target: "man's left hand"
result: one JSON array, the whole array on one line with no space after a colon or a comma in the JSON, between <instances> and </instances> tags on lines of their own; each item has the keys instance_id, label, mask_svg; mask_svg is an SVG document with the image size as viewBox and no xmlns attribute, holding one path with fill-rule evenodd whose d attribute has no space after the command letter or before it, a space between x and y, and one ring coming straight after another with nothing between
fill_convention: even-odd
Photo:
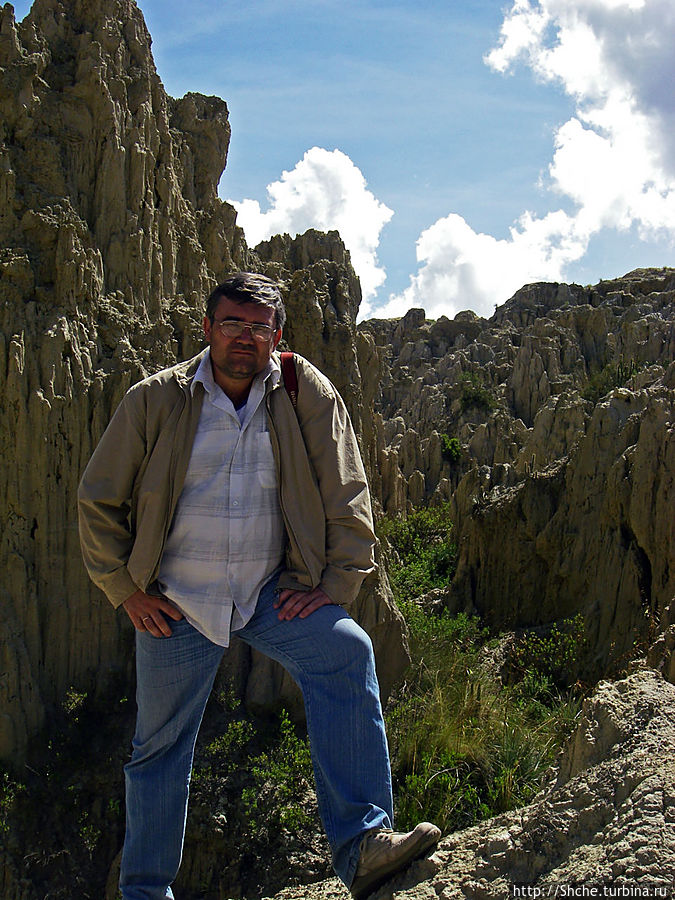
<instances>
[{"instance_id":1,"label":"man's left hand","mask_svg":"<svg viewBox=\"0 0 675 900\"><path fill-rule=\"evenodd\" d=\"M296 617L305 618L320 607L334 603L321 588L317 587L310 591L294 590L285 589L279 593L274 603L274 607L279 610L278 620L290 620Z\"/></svg>"}]
</instances>

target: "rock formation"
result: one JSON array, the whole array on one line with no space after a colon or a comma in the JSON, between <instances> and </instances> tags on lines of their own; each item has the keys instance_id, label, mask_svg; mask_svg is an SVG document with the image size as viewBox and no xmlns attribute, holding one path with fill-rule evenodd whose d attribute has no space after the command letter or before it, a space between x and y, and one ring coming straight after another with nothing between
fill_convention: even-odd
<instances>
[{"instance_id":1,"label":"rock formation","mask_svg":"<svg viewBox=\"0 0 675 900\"><path fill-rule=\"evenodd\" d=\"M373 895L373 900L463 900L468 897L501 900L506 897L595 896L629 896L672 897L675 886L675 727L675 688L650 669L642 669L622 681L600 684L594 696L585 702L578 728L549 784L530 805L446 837L431 857L419 862ZM315 885L276 893L275 900L347 900L349 893L334 879Z\"/></svg>"},{"instance_id":2,"label":"rock formation","mask_svg":"<svg viewBox=\"0 0 675 900\"><path fill-rule=\"evenodd\" d=\"M37 0L28 16L18 24L8 3L0 13L0 287L2 306L0 389L4 411L0 439L4 464L0 478L0 505L6 517L0 547L0 565L6 574L0 625L3 678L0 682L0 758L19 759L71 685L86 691L101 689L114 672L131 680L132 635L127 623L88 582L80 560L74 495L82 469L123 392L138 379L200 350L203 301L217 281L238 268L284 275L289 315L289 335L298 349L335 376L359 428L364 416L354 330L361 290L338 236L309 235L286 245L281 239L256 255L247 248L233 208L217 198L217 184L226 162L230 134L226 104L219 98L190 94L177 101L167 96L155 69L144 19L133 0ZM385 691L399 675L406 660L400 618L394 610L384 574L371 579L356 610L373 629L377 652L387 643L380 670ZM264 706L290 694L278 671L254 660L252 677L240 677L245 655L241 650L231 666L254 703Z\"/></svg>"},{"instance_id":3,"label":"rock formation","mask_svg":"<svg viewBox=\"0 0 675 900\"><path fill-rule=\"evenodd\" d=\"M446 602L452 609L476 611L494 628L539 626L581 612L595 653L587 662L591 679L635 654L635 642L644 646L659 630L663 613L675 594L675 489L673 478L675 459L675 270L643 270L588 288L572 285L531 285L521 290L488 321L463 312L453 320L426 321L422 310L411 310L401 321L370 321L361 326L377 343L384 375L379 400L378 453L383 506L393 514L418 503L450 499L459 550L459 565ZM441 435L454 437L463 449L459 460L444 459Z\"/></svg>"}]
</instances>

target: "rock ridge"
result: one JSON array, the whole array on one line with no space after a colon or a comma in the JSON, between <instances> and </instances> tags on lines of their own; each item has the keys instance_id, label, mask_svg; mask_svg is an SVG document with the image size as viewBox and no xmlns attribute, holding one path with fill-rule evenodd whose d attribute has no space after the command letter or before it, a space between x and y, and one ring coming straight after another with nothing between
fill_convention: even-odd
<instances>
[{"instance_id":1,"label":"rock ridge","mask_svg":"<svg viewBox=\"0 0 675 900\"><path fill-rule=\"evenodd\" d=\"M230 135L227 104L221 99L190 93L178 100L167 96L155 68L144 18L133 0L37 0L24 20L17 23L10 3L0 10L0 292L2 303L0 388L6 413L0 426L0 443L6 463L0 476L0 503L7 521L0 542L0 564L7 575L0 628L4 677L0 682L0 758L19 761L72 685L80 691L101 691L108 679L132 680L132 634L123 616L115 615L84 573L78 545L75 496L80 473L125 389L142 377L196 353L204 345L201 324L205 297L230 271L245 269L282 275L289 314L288 337L299 350L338 380L365 446L360 372L355 347L355 321L361 290L339 236L313 233L254 252L248 248L232 207L217 197L217 184L227 160ZM402 626L384 573L377 574L363 591L355 611L372 627L385 692L400 675L407 658ZM240 689L257 709L285 702L298 708L298 695L279 671L241 652L230 664Z\"/></svg>"},{"instance_id":2,"label":"rock ridge","mask_svg":"<svg viewBox=\"0 0 675 900\"><path fill-rule=\"evenodd\" d=\"M557 284L525 286L487 321L465 312L451 320L426 321L422 310L410 310L402 320L364 322L358 327L375 341L383 378L375 402L382 507L390 514L402 514L419 503L449 501L459 549L459 565L446 600L451 609L478 613L495 629L532 626L583 613L596 654L587 671L593 679L636 654L635 642L647 647L675 593L673 547L673 438L675 423L675 269L642 270L590 287ZM452 437L458 442L457 458L444 457L443 440Z\"/></svg>"}]
</instances>

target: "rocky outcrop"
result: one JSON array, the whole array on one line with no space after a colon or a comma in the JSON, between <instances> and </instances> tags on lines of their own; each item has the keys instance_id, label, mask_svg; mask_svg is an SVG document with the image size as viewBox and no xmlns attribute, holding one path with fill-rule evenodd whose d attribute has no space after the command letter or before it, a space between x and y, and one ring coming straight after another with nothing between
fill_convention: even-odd
<instances>
[{"instance_id":1,"label":"rocky outcrop","mask_svg":"<svg viewBox=\"0 0 675 900\"><path fill-rule=\"evenodd\" d=\"M520 291L487 321L462 313L453 321L427 322L421 310L411 310L400 322L365 322L360 328L375 340L384 374L376 408L383 420L378 451L383 506L389 513L405 512L410 505L448 499L459 546L458 570L450 589L449 607L477 613L494 628L540 625L581 612L584 617L593 654L587 661L587 676L594 678L632 656L661 630L664 611L674 596L673 439L675 424L675 270L642 270L586 289L575 285L530 285ZM460 459L444 459L442 434L456 439L461 447Z\"/></svg>"},{"instance_id":2,"label":"rocky outcrop","mask_svg":"<svg viewBox=\"0 0 675 900\"><path fill-rule=\"evenodd\" d=\"M155 69L144 19L133 0L37 0L24 22L16 23L9 3L0 12L0 294L2 300L0 389L5 413L0 429L0 446L5 464L0 475L0 501L5 524L0 542L0 565L6 574L0 625L3 678L0 682L0 757L18 759L71 685L86 691L100 690L115 671L131 680L132 634L124 615L114 615L106 600L89 583L80 561L74 495L82 469L124 391L136 380L200 350L204 298L218 281L236 268L288 273L289 335L298 350L336 376L359 428L363 419L354 325L361 292L338 236L311 235L256 254L247 248L233 208L217 198L217 184L226 162L230 134L227 106L220 98L189 94L178 101L167 96ZM359 610L374 629L378 654L386 642L381 674L385 688L398 676L406 658L400 618L393 609L385 575L380 575L362 595ZM246 674L239 686L261 705L288 694L279 674L241 656Z\"/></svg>"},{"instance_id":3,"label":"rocky outcrop","mask_svg":"<svg viewBox=\"0 0 675 900\"><path fill-rule=\"evenodd\" d=\"M636 641L645 644L659 629L666 608L675 594L673 522L675 446L675 367L671 364L665 376L643 390L618 389L597 405L569 455L539 471L528 473L514 485L490 484L491 473L486 474L485 494L457 493L456 517L461 521L459 568L451 590L456 603L480 608L497 627L510 623L539 624L582 612L595 658L587 662L595 672L634 656Z\"/></svg>"},{"instance_id":4,"label":"rocky outcrop","mask_svg":"<svg viewBox=\"0 0 675 900\"><path fill-rule=\"evenodd\" d=\"M373 895L373 900L416 900L480 898L499 900L509 896L594 896L637 896L670 897L675 886L675 762L675 688L651 670L640 670L622 681L600 684L593 697L585 701L578 727L547 787L526 807L445 837L432 857L419 862ZM335 879L275 894L274 900L345 900L350 895Z\"/></svg>"},{"instance_id":5,"label":"rocky outcrop","mask_svg":"<svg viewBox=\"0 0 675 900\"><path fill-rule=\"evenodd\" d=\"M149 36L135 3L69 3L37 1L30 15L18 26L8 4L1 13L0 139L2 207L0 269L3 365L0 378L5 416L0 437L5 463L0 481L0 501L7 517L0 550L3 569L8 575L3 606L3 657L1 755L19 754L70 684L94 686L105 672L130 668L130 633L88 583L79 559L74 495L81 470L121 395L132 382L197 347L198 318L192 310L215 276L201 247L196 209L182 192L204 195L204 187L189 183L178 156L189 157L201 170L200 150L211 158L214 145L226 149L229 134L226 105L216 100L217 114L204 124L200 142L187 138L178 147L171 126L171 110L149 54ZM244 262L244 243L233 235L216 267L220 274L233 264L227 249ZM190 123L199 132L197 105Z\"/></svg>"},{"instance_id":6,"label":"rocky outcrop","mask_svg":"<svg viewBox=\"0 0 675 900\"><path fill-rule=\"evenodd\" d=\"M312 230L291 240L289 235L276 236L254 248L266 273L284 286L289 319L284 338L289 347L312 360L334 383L345 400L357 432L362 435L364 418L362 381L356 345L356 318L361 298L360 284L351 265L350 256L337 232L322 233ZM366 442L362 440L362 450Z\"/></svg>"}]
</instances>

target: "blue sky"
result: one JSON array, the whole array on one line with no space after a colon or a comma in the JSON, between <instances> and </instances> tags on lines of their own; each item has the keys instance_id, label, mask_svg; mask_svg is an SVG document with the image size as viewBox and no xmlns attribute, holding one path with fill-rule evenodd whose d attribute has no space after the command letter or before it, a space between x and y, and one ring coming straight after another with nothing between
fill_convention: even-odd
<instances>
[{"instance_id":1,"label":"blue sky","mask_svg":"<svg viewBox=\"0 0 675 900\"><path fill-rule=\"evenodd\" d=\"M250 244L274 232L337 227L347 243L364 289L363 315L399 315L411 306L423 306L432 317L471 308L487 316L527 280L561 280L591 283L642 266L675 265L675 64L675 4L670 0L466 0L462 2L422 0L254 0L245 4L224 0L141 0L160 77L173 97L192 91L221 96L229 106L233 140L219 194L237 205ZM27 12L29 3L16 3L17 19Z\"/></svg>"}]
</instances>

